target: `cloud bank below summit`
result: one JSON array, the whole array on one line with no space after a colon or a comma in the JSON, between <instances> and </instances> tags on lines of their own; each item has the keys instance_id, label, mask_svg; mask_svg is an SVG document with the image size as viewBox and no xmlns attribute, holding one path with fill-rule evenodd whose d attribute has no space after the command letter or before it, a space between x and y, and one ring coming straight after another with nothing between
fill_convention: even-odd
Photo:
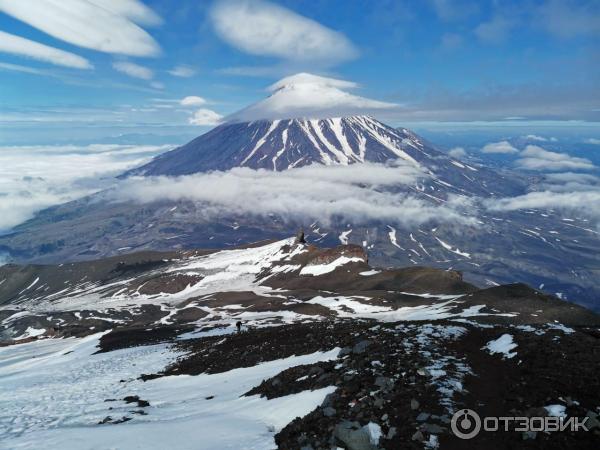
<instances>
[{"instance_id":1,"label":"cloud bank below summit","mask_svg":"<svg viewBox=\"0 0 600 450\"><path fill-rule=\"evenodd\" d=\"M390 187L411 184L428 176L410 164L398 162L389 165L367 163L344 166L328 166L314 165L278 172L245 168L235 168L229 171L202 173L178 177L165 177L131 178L124 180L114 189L106 193L108 199L116 202L129 201L148 203L161 200L202 202L204 215L212 217L235 214L262 216L277 215L289 220L316 220L324 224L341 220L361 224L377 221L410 226L423 224L432 220L460 224L475 224L475 220L462 212L464 205L464 199L456 197L441 205L421 200L407 193L392 192Z\"/></svg>"},{"instance_id":2,"label":"cloud bank below summit","mask_svg":"<svg viewBox=\"0 0 600 450\"><path fill-rule=\"evenodd\" d=\"M73 200L109 187L115 183L114 176L129 168L138 166L154 156L170 148L172 146L143 146L102 144L83 146L30 146L0 147L0 232L6 231L31 218L39 211L48 207Z\"/></svg>"}]
</instances>

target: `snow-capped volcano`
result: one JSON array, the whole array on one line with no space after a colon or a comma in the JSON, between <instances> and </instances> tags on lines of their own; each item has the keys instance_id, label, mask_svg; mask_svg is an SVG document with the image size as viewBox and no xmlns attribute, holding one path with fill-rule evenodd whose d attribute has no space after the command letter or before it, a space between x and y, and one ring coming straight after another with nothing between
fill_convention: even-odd
<instances>
[{"instance_id":1,"label":"snow-capped volcano","mask_svg":"<svg viewBox=\"0 0 600 450\"><path fill-rule=\"evenodd\" d=\"M481 167L477 168L454 159L436 149L422 138L407 129L395 129L367 115L313 119L303 118L260 120L249 122L229 122L221 125L178 148L158 156L145 165L127 172L123 176L177 176L217 170L224 171L238 167L282 171L314 164L346 166L358 163L387 163L406 164L419 170L427 180L420 180L415 189L444 197L449 193L485 195L513 193L519 187L509 183L496 173Z\"/></svg>"},{"instance_id":2,"label":"snow-capped volcano","mask_svg":"<svg viewBox=\"0 0 600 450\"><path fill-rule=\"evenodd\" d=\"M484 168L476 168L451 158L409 130L393 128L377 120L370 114L377 110L393 108L397 105L354 95L346 91L359 87L353 82L301 73L281 80L268 87L268 97L229 116L224 123L184 145L157 157L145 165L127 172L122 176L178 176L218 170L223 171L238 167L281 171L316 164L345 166L357 163L384 163L393 162L407 164L419 170L430 182L419 182L415 189L444 197L449 193L487 195L515 192L515 188L495 173Z\"/></svg>"},{"instance_id":3,"label":"snow-capped volcano","mask_svg":"<svg viewBox=\"0 0 600 450\"><path fill-rule=\"evenodd\" d=\"M420 138L407 130L396 130L368 116L352 116L341 118L311 119L280 119L224 124L180 147L156 158L148 164L130 173L140 175L180 175L213 170L224 170L236 167L262 168L270 170L284 170L316 163L328 165L344 165L366 162L383 162L399 158L417 165L424 156L424 145Z\"/></svg>"},{"instance_id":4,"label":"snow-capped volcano","mask_svg":"<svg viewBox=\"0 0 600 450\"><path fill-rule=\"evenodd\" d=\"M424 155L424 144L420 138L407 130L397 130L374 119L369 114L378 110L394 108L394 104L370 99L352 94L345 90L357 87L356 83L302 73L280 80L266 89L271 93L268 97L229 116L223 124L183 146L156 158L148 164L128 173L138 175L181 175L212 170L225 170L235 167L263 168L270 170L284 170L316 163L328 165L345 165L364 162L384 162L395 159L401 159L417 165Z\"/></svg>"}]
</instances>

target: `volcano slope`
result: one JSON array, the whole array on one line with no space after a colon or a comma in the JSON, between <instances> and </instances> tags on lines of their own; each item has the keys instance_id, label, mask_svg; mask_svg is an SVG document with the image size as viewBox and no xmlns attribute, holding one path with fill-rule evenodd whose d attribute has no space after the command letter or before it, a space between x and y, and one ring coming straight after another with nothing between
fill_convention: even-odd
<instances>
[{"instance_id":1,"label":"volcano slope","mask_svg":"<svg viewBox=\"0 0 600 450\"><path fill-rule=\"evenodd\" d=\"M350 449L459 448L476 445L480 448L596 448L600 432L600 400L597 370L600 363L600 317L591 311L519 284L480 289L462 280L460 272L421 267L386 269L371 266L363 248L351 244L325 249L289 239L223 251L149 252L57 266L5 266L0 269L0 404L0 439L7 448L39 448L42 444L70 448L127 447L135 444L150 448ZM482 432L472 440L459 440L450 429L452 414L467 407L484 416L525 417L560 415L585 418L590 431L536 432ZM237 322L242 321L242 332L236 333Z\"/></svg>"}]
</instances>

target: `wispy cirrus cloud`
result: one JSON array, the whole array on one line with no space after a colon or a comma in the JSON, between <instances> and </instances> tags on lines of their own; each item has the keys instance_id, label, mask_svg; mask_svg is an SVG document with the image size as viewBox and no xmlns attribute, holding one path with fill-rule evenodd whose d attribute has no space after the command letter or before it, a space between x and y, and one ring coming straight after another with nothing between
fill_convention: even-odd
<instances>
[{"instance_id":1,"label":"wispy cirrus cloud","mask_svg":"<svg viewBox=\"0 0 600 450\"><path fill-rule=\"evenodd\" d=\"M91 3L127 18L138 24L148 26L155 26L160 25L164 22L161 17L139 0L86 0Z\"/></svg>"},{"instance_id":2,"label":"wispy cirrus cloud","mask_svg":"<svg viewBox=\"0 0 600 450\"><path fill-rule=\"evenodd\" d=\"M440 20L445 21L459 21L468 18L479 10L479 5L475 2L460 0L428 0Z\"/></svg>"},{"instance_id":3,"label":"wispy cirrus cloud","mask_svg":"<svg viewBox=\"0 0 600 450\"><path fill-rule=\"evenodd\" d=\"M146 80L150 80L155 76L152 70L144 66L134 63L127 61L115 61L112 65L114 69L131 77Z\"/></svg>"},{"instance_id":4,"label":"wispy cirrus cloud","mask_svg":"<svg viewBox=\"0 0 600 450\"><path fill-rule=\"evenodd\" d=\"M545 30L549 33L562 38L571 38L588 35L600 35L600 5L597 1L591 0L585 0L581 2L577 2L566 0L547 0L540 3L534 13L534 25Z\"/></svg>"},{"instance_id":5,"label":"wispy cirrus cloud","mask_svg":"<svg viewBox=\"0 0 600 450\"><path fill-rule=\"evenodd\" d=\"M352 59L358 56L358 50L346 36L341 33L328 28L313 20L296 13L291 10L267 1L231 0L218 0L209 14L215 30L224 41L236 48L249 54L282 58L289 61L316 62L326 65L334 65L340 62Z\"/></svg>"},{"instance_id":6,"label":"wispy cirrus cloud","mask_svg":"<svg viewBox=\"0 0 600 450\"><path fill-rule=\"evenodd\" d=\"M136 0L63 0L59 1L33 0L22 1L0 0L0 11L32 26L53 37L77 46L107 53L135 56L157 56L160 52L160 47L152 37L136 23L147 25L160 23L160 18L142 3Z\"/></svg>"},{"instance_id":7,"label":"wispy cirrus cloud","mask_svg":"<svg viewBox=\"0 0 600 450\"><path fill-rule=\"evenodd\" d=\"M389 115L390 120L405 121L491 121L507 119L524 120L585 120L596 122L600 116L598 108L600 101L600 93L594 81L577 82L566 80L562 83L552 83L500 84L463 91L432 90L422 96L408 97L404 90L391 97L404 105Z\"/></svg>"},{"instance_id":8,"label":"wispy cirrus cloud","mask_svg":"<svg viewBox=\"0 0 600 450\"><path fill-rule=\"evenodd\" d=\"M195 75L197 72L195 69L189 66L183 65L179 65L168 71L169 74L176 77L185 78L189 78Z\"/></svg>"},{"instance_id":9,"label":"wispy cirrus cloud","mask_svg":"<svg viewBox=\"0 0 600 450\"><path fill-rule=\"evenodd\" d=\"M86 59L76 54L45 45L28 39L4 32L0 30L0 52L8 53L60 66L79 69L92 69L93 65Z\"/></svg>"}]
</instances>

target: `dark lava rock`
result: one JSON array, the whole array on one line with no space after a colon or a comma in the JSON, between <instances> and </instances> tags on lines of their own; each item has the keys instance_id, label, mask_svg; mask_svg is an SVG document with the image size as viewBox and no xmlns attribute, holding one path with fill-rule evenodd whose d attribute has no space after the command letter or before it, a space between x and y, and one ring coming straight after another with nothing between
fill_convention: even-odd
<instances>
[{"instance_id":1,"label":"dark lava rock","mask_svg":"<svg viewBox=\"0 0 600 450\"><path fill-rule=\"evenodd\" d=\"M336 415L336 409L335 409L331 407L326 407L324 408L323 409L323 415L327 417L331 417Z\"/></svg>"},{"instance_id":2,"label":"dark lava rock","mask_svg":"<svg viewBox=\"0 0 600 450\"><path fill-rule=\"evenodd\" d=\"M347 422L347 421L339 424L335 427L334 436L345 444L349 450L377 450L376 446L372 445L370 438L369 432L356 422Z\"/></svg>"},{"instance_id":3,"label":"dark lava rock","mask_svg":"<svg viewBox=\"0 0 600 450\"><path fill-rule=\"evenodd\" d=\"M139 396L127 396L122 400L126 403L137 403L138 407L147 407L151 404L147 401L139 398Z\"/></svg>"},{"instance_id":4,"label":"dark lava rock","mask_svg":"<svg viewBox=\"0 0 600 450\"><path fill-rule=\"evenodd\" d=\"M364 353L368 346L371 345L371 341L368 340L364 340L359 342L353 347L352 352L358 354Z\"/></svg>"}]
</instances>

